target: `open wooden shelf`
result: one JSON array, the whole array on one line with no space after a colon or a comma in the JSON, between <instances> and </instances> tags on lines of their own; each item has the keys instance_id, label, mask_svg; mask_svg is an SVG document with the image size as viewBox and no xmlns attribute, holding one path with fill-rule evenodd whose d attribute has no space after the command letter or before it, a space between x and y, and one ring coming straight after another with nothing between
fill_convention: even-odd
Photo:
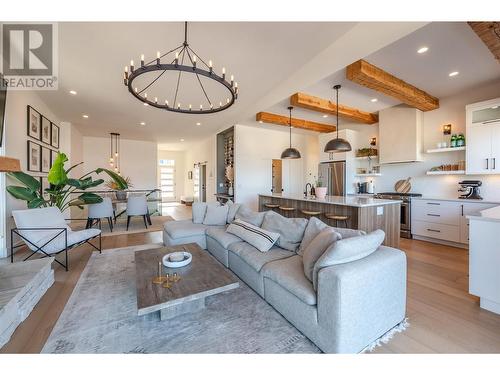
<instances>
[{"instance_id":1,"label":"open wooden shelf","mask_svg":"<svg viewBox=\"0 0 500 375\"><path fill-rule=\"evenodd\" d=\"M453 171L427 171L426 174L429 175L458 175L465 174L465 170L455 170Z\"/></svg>"},{"instance_id":2,"label":"open wooden shelf","mask_svg":"<svg viewBox=\"0 0 500 375\"><path fill-rule=\"evenodd\" d=\"M380 173L368 173L364 174L357 174L354 176L359 177L375 177L382 176L382 174Z\"/></svg>"},{"instance_id":3,"label":"open wooden shelf","mask_svg":"<svg viewBox=\"0 0 500 375\"><path fill-rule=\"evenodd\" d=\"M451 152L460 151L464 151L466 150L466 146L461 146L463 147L453 147L443 148L429 149L425 152L428 153L436 153Z\"/></svg>"}]
</instances>

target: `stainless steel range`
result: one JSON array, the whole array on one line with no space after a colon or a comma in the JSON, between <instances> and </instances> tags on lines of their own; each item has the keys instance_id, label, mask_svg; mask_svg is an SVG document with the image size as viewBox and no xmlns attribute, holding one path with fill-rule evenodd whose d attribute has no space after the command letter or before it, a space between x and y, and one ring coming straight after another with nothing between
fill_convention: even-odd
<instances>
[{"instance_id":1,"label":"stainless steel range","mask_svg":"<svg viewBox=\"0 0 500 375\"><path fill-rule=\"evenodd\" d=\"M400 223L401 221L400 230L400 237L408 238L412 239L411 230L411 197L421 197L423 194L411 193L383 192L385 193L377 193L374 197L379 199L400 200L402 201L401 206L401 214Z\"/></svg>"}]
</instances>

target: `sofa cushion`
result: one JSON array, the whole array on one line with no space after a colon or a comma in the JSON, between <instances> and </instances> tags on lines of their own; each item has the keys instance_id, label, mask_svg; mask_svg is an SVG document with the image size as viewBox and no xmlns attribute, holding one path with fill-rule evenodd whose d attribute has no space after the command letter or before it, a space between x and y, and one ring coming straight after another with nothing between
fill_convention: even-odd
<instances>
[{"instance_id":1,"label":"sofa cushion","mask_svg":"<svg viewBox=\"0 0 500 375\"><path fill-rule=\"evenodd\" d=\"M225 205L223 206L219 206L207 205L206 214L202 224L209 225L225 225L227 220L228 212L229 207Z\"/></svg>"},{"instance_id":2,"label":"sofa cushion","mask_svg":"<svg viewBox=\"0 0 500 375\"><path fill-rule=\"evenodd\" d=\"M223 248L227 249L230 244L243 241L242 239L232 234L227 232L225 227L209 227L206 231L206 235L217 241Z\"/></svg>"},{"instance_id":3,"label":"sofa cushion","mask_svg":"<svg viewBox=\"0 0 500 375\"><path fill-rule=\"evenodd\" d=\"M295 252L298 248L303 238L305 229L309 220L302 218L287 218L273 211L267 211L261 227L266 230L281 234L276 244L281 248Z\"/></svg>"},{"instance_id":4,"label":"sofa cushion","mask_svg":"<svg viewBox=\"0 0 500 375\"><path fill-rule=\"evenodd\" d=\"M263 266L269 262L289 257L294 255L290 251L284 250L274 245L270 250L266 252L262 252L250 244L246 242L237 242L239 243L234 243L228 246L228 250L237 255L243 260L251 267L257 272L260 272Z\"/></svg>"},{"instance_id":5,"label":"sofa cushion","mask_svg":"<svg viewBox=\"0 0 500 375\"><path fill-rule=\"evenodd\" d=\"M242 204L231 202L233 201L229 200L225 203L228 207L227 223L229 224L233 222L235 219L236 214L239 209L241 205Z\"/></svg>"},{"instance_id":6,"label":"sofa cushion","mask_svg":"<svg viewBox=\"0 0 500 375\"><path fill-rule=\"evenodd\" d=\"M303 269L305 276L308 280L312 282L313 278L313 274L314 266L318 260L329 247L334 242L341 239L340 234L330 227L326 227L312 240L304 250L303 255Z\"/></svg>"},{"instance_id":7,"label":"sofa cushion","mask_svg":"<svg viewBox=\"0 0 500 375\"><path fill-rule=\"evenodd\" d=\"M383 231L378 229L366 235L353 237L336 241L329 247L315 264L313 274L313 281L314 289L317 290L317 282L319 269L326 267L351 262L364 258L377 250L384 240L385 234Z\"/></svg>"},{"instance_id":8,"label":"sofa cushion","mask_svg":"<svg viewBox=\"0 0 500 375\"><path fill-rule=\"evenodd\" d=\"M311 217L308 222L307 226L306 226L302 241L299 247L298 254L303 255L304 250L315 237L324 229L329 226L323 222L315 217Z\"/></svg>"},{"instance_id":9,"label":"sofa cushion","mask_svg":"<svg viewBox=\"0 0 500 375\"><path fill-rule=\"evenodd\" d=\"M259 251L264 252L268 251L274 244L279 238L279 234L268 231L254 225L245 222L239 219L235 219L227 228L227 232L234 234L258 249Z\"/></svg>"},{"instance_id":10,"label":"sofa cushion","mask_svg":"<svg viewBox=\"0 0 500 375\"><path fill-rule=\"evenodd\" d=\"M345 239L358 236L365 235L366 235L366 232L362 230L345 228L336 227L332 227L335 231L341 235L342 239Z\"/></svg>"},{"instance_id":11,"label":"sofa cushion","mask_svg":"<svg viewBox=\"0 0 500 375\"><path fill-rule=\"evenodd\" d=\"M263 276L272 280L304 302L309 305L317 305L317 298L316 293L313 288L313 284L305 277L303 270L303 264L302 259L299 255L294 255L285 259L272 262L264 266L262 272Z\"/></svg>"},{"instance_id":12,"label":"sofa cushion","mask_svg":"<svg viewBox=\"0 0 500 375\"><path fill-rule=\"evenodd\" d=\"M190 220L183 220L179 221L170 221L164 224L164 228L171 238L175 239L180 238L187 237L191 236L204 235L207 228L207 226L203 224L198 224L194 223Z\"/></svg>"},{"instance_id":13,"label":"sofa cushion","mask_svg":"<svg viewBox=\"0 0 500 375\"><path fill-rule=\"evenodd\" d=\"M264 212L256 212L252 210L248 207L244 205L241 205L237 211L235 215L235 218L259 227L262 225L263 220L266 213Z\"/></svg>"},{"instance_id":14,"label":"sofa cushion","mask_svg":"<svg viewBox=\"0 0 500 375\"><path fill-rule=\"evenodd\" d=\"M210 206L214 207L220 206L220 202L212 202L208 203L204 202L194 202L192 206L192 222L196 224L202 224L204 220L207 209L207 206L211 205Z\"/></svg>"}]
</instances>

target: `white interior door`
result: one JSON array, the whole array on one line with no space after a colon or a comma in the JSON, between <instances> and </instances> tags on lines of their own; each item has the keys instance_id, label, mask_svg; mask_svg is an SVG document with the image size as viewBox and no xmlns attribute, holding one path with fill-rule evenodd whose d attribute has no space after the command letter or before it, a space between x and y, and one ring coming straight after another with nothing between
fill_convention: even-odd
<instances>
[{"instance_id":1,"label":"white interior door","mask_svg":"<svg viewBox=\"0 0 500 375\"><path fill-rule=\"evenodd\" d=\"M171 159L159 159L159 169L160 183L161 197L163 202L168 202L177 201L176 186L176 179L175 160Z\"/></svg>"}]
</instances>

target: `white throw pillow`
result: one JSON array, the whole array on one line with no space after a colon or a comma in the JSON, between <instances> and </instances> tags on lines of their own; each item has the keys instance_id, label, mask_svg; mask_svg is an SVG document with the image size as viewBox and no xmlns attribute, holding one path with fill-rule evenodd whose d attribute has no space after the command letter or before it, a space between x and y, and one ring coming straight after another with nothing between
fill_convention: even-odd
<instances>
[{"instance_id":1,"label":"white throw pillow","mask_svg":"<svg viewBox=\"0 0 500 375\"><path fill-rule=\"evenodd\" d=\"M228 227L226 231L229 233L233 234L255 247L261 252L265 252L269 251L274 244L279 238L279 234L267 231L261 228L243 221L239 219L235 219Z\"/></svg>"},{"instance_id":2,"label":"white throw pillow","mask_svg":"<svg viewBox=\"0 0 500 375\"><path fill-rule=\"evenodd\" d=\"M206 211L205 217L203 221L203 225L225 225L227 220L228 212L229 207L225 205L223 206L218 206L208 205Z\"/></svg>"}]
</instances>

